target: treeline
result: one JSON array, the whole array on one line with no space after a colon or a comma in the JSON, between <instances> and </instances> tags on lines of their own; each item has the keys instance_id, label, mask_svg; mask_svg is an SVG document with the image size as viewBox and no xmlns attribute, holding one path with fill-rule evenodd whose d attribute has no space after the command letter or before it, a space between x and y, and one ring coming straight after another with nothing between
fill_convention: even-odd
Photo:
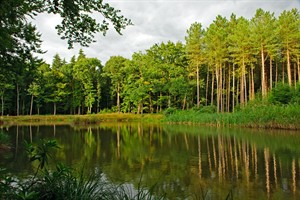
<instances>
[{"instance_id":1,"label":"treeline","mask_svg":"<svg viewBox=\"0 0 300 200\"><path fill-rule=\"evenodd\" d=\"M96 113L105 110L140 113L158 113L168 108L186 109L208 105L215 106L218 112L234 112L236 106L242 107L255 98L266 98L274 86L278 83L285 83L294 88L300 80L300 15L297 9L284 11L277 17L272 13L259 9L251 20L232 14L229 20L219 15L206 29L198 22L193 23L187 31L184 44L180 42L171 42L155 44L144 52L135 52L130 60L119 56L112 56L103 67L97 58L87 58L82 50L68 62L56 55L51 66L36 59L22 65L1 70L0 79L1 113L13 115L28 114L75 114Z\"/></svg>"}]
</instances>

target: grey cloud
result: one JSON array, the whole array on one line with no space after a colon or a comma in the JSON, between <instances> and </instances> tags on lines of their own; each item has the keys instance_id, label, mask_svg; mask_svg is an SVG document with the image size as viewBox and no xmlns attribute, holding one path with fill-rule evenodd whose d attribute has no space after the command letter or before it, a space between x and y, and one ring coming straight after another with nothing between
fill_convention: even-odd
<instances>
[{"instance_id":1,"label":"grey cloud","mask_svg":"<svg viewBox=\"0 0 300 200\"><path fill-rule=\"evenodd\" d=\"M283 0L197 0L133 0L113 0L108 2L117 9L120 9L122 14L133 21L134 26L127 27L122 36L118 35L113 29L109 30L105 38L100 34L96 36L97 42L93 44L88 48L83 48L88 57L98 57L104 65L111 55L119 55L130 58L133 52L143 51L149 48L154 44L164 42L170 40L174 42L179 41L184 41L184 36L186 35L186 31L192 23L196 21L201 23L205 27L209 26L218 15L229 18L233 12L238 16L243 16L249 19L254 16L256 9L261 8L273 12L278 16L283 10L288 10L294 8L300 8L300 0L294 0L289 1ZM81 47L77 44L73 50L68 50L66 42L60 39L54 28L58 22L59 18L45 14L38 17L35 22L38 26L38 30L43 34L42 40L44 40L42 48L49 51L41 56L49 63L51 63L55 52L69 60L71 56L76 55Z\"/></svg>"}]
</instances>

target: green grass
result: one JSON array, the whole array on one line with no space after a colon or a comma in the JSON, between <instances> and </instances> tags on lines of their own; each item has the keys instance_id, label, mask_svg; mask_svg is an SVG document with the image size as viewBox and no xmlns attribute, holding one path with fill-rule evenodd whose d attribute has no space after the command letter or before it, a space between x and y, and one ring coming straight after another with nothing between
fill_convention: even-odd
<instances>
[{"instance_id":1,"label":"green grass","mask_svg":"<svg viewBox=\"0 0 300 200\"><path fill-rule=\"evenodd\" d=\"M201 112L201 108L200 110L177 111L171 114L165 116L164 122L175 123L205 124L207 125L222 126L238 126L260 128L268 128L289 129L293 129L297 130L300 129L300 105L284 105L262 104L255 104L253 103L233 113L211 113Z\"/></svg>"}]
</instances>

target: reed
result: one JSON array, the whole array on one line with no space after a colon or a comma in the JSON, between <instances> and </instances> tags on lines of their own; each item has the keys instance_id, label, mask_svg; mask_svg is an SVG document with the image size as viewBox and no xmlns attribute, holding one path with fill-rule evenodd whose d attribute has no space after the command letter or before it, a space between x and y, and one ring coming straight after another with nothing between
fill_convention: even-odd
<instances>
[{"instance_id":1,"label":"reed","mask_svg":"<svg viewBox=\"0 0 300 200\"><path fill-rule=\"evenodd\" d=\"M295 104L281 105L277 105L265 103L259 104L251 104L233 113L212 113L202 112L201 109L197 111L193 110L177 111L172 114L166 116L164 121L170 123L182 123L201 124L219 126L238 126L258 128L268 128L289 129L293 129L297 130L300 129L300 105Z\"/></svg>"}]
</instances>

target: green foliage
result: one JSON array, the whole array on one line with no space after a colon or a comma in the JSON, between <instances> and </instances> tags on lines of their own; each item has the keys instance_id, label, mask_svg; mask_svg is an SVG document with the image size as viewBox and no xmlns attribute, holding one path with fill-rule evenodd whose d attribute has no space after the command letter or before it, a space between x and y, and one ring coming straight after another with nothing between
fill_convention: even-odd
<instances>
[{"instance_id":1,"label":"green foliage","mask_svg":"<svg viewBox=\"0 0 300 200\"><path fill-rule=\"evenodd\" d=\"M130 60L119 56L112 56L103 67L100 61L96 58L87 58L82 49L68 63L56 53L51 66L33 58L31 52L39 51L40 37L34 26L27 23L24 16L34 16L39 13L46 12L62 15L62 24L58 26L59 33L67 40L71 47L76 41L85 46L92 42L94 33L107 31L107 22L99 23L85 12L95 11L100 13L111 22L118 32L132 22L119 15L119 11L100 1L85 1L55 0L44 2L40 0L32 3L27 0L17 1L8 0L0 4L0 20L5 25L0 27L0 80L1 113L10 115L29 114L47 114L51 113L66 114L86 114L97 113L106 108L113 111L135 113L160 113L167 108L185 109L196 104L200 108L199 112L208 113L214 113L215 110L201 106L212 104L216 105L217 112L240 110L250 101L260 96L266 97L273 85L288 80L290 86L299 81L298 68L300 55L299 46L299 23L300 15L298 10L283 11L277 19L273 13L259 9L251 20L231 14L230 20L218 15L215 19L205 30L198 21L190 25L185 38L186 44L171 41L155 44L143 52L135 52ZM270 102L280 104L299 104L299 86L294 90L283 87L272 90L269 98ZM286 67L286 63L295 68ZM24 41L21 46L18 41Z\"/></svg>"},{"instance_id":2,"label":"green foliage","mask_svg":"<svg viewBox=\"0 0 300 200\"><path fill-rule=\"evenodd\" d=\"M291 104L295 104L300 105L300 83L298 83L294 89L291 101L290 102Z\"/></svg>"},{"instance_id":3,"label":"green foliage","mask_svg":"<svg viewBox=\"0 0 300 200\"><path fill-rule=\"evenodd\" d=\"M53 149L58 149L59 147L56 141L57 140L50 140L46 141L42 140L35 146L31 143L29 143L25 141L26 150L30 158L30 161L33 161L38 160L39 162L38 168L37 169L37 173L39 169L43 169L48 162L49 158L51 158Z\"/></svg>"},{"instance_id":4,"label":"green foliage","mask_svg":"<svg viewBox=\"0 0 300 200\"><path fill-rule=\"evenodd\" d=\"M216 106L212 105L208 106L194 107L191 109L200 113L216 113L217 111L217 110Z\"/></svg>"},{"instance_id":5,"label":"green foliage","mask_svg":"<svg viewBox=\"0 0 300 200\"><path fill-rule=\"evenodd\" d=\"M283 104L289 104L293 98L293 96L297 93L293 91L295 90L287 84L278 83L272 90L270 93L269 97L269 101L272 103Z\"/></svg>"},{"instance_id":6,"label":"green foliage","mask_svg":"<svg viewBox=\"0 0 300 200\"><path fill-rule=\"evenodd\" d=\"M177 112L177 109L175 108L170 107L170 108L165 109L163 113L165 116L168 116L173 114Z\"/></svg>"}]
</instances>

